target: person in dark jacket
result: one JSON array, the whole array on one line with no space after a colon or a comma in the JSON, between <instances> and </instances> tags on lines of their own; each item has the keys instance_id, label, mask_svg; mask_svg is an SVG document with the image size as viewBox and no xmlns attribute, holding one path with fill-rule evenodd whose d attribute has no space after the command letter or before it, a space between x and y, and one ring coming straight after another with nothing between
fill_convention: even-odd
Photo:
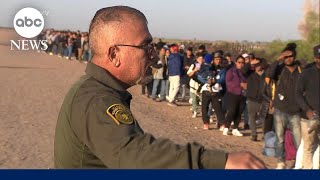
<instances>
[{"instance_id":1,"label":"person in dark jacket","mask_svg":"<svg viewBox=\"0 0 320 180\"><path fill-rule=\"evenodd\" d=\"M188 87L187 87L190 80L189 75L188 77L187 72L190 66L195 62L195 58L192 51L193 51L193 48L191 47L187 48L186 52L184 52L184 45L180 45L179 50L180 55L183 56L184 60L183 61L183 70L184 70L180 80L181 88L180 87L181 100L182 102L186 100L187 91Z\"/></svg>"},{"instance_id":2,"label":"person in dark jacket","mask_svg":"<svg viewBox=\"0 0 320 180\"><path fill-rule=\"evenodd\" d=\"M312 128L314 125L319 124L319 115L320 107L319 103L320 91L319 85L320 79L320 45L314 47L314 53L315 65L303 71L300 75L298 79L295 96L298 104L301 108L303 110L301 124L301 133L304 144L302 148L303 154L302 169L310 169L314 168L313 165L313 156L315 149L314 147L318 146L320 141L319 133L320 133L319 125ZM312 131L308 132L309 129L312 129Z\"/></svg>"},{"instance_id":3,"label":"person in dark jacket","mask_svg":"<svg viewBox=\"0 0 320 180\"><path fill-rule=\"evenodd\" d=\"M297 83L297 78L301 72L301 68L295 64L296 52L296 44L290 42L284 49L280 55L275 62L271 64L268 75L266 75L276 82L276 87L274 101L274 106L275 110L274 115L274 120L275 132L277 136L276 152L276 156L278 159L277 169L284 169L286 165L285 164L284 139L284 136L286 128L290 128L293 136L295 146L298 148L300 144L301 139L300 130L300 108L295 98L295 91Z\"/></svg>"},{"instance_id":4,"label":"person in dark jacket","mask_svg":"<svg viewBox=\"0 0 320 180\"><path fill-rule=\"evenodd\" d=\"M219 110L218 111L220 111L221 111L223 115L222 119L219 119L218 117L217 129L223 130L225 126L225 112L222 105L224 93L223 91L225 91L225 83L221 83L221 81L223 80L219 79L221 78L219 74L222 69L224 68L222 65L222 60L223 56L221 52L217 51L218 52L212 53L213 57L212 65L213 73L214 75L215 73L215 77L217 80L217 82L221 88L219 91L218 97L219 96L218 102L220 106ZM218 113L216 109L214 109L217 116L220 112L219 112Z\"/></svg>"},{"instance_id":5,"label":"person in dark jacket","mask_svg":"<svg viewBox=\"0 0 320 180\"><path fill-rule=\"evenodd\" d=\"M247 89L247 104L249 121L251 132L251 140L253 141L257 141L257 135L256 124L257 114L260 110L262 101L263 101L263 89L264 85L265 73L262 64L261 59L257 58L251 61L250 62L250 69L248 73L247 84L248 82Z\"/></svg>"}]
</instances>

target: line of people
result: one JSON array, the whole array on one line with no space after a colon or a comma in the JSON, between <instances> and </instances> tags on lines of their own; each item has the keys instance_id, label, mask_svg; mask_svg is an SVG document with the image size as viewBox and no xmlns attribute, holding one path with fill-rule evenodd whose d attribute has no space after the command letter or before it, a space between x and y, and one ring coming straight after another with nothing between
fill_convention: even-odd
<instances>
[{"instance_id":1,"label":"line of people","mask_svg":"<svg viewBox=\"0 0 320 180\"><path fill-rule=\"evenodd\" d=\"M92 56L91 50L89 44L89 37L87 32L83 32L77 31L78 32L66 31L60 31L52 29L47 29L39 34L37 37L37 40L46 40L47 42L48 48L44 51L42 52L45 52L51 55L58 55L58 57L63 58L63 57L69 60L73 60L74 59L86 64L87 62L91 60Z\"/></svg>"},{"instance_id":2,"label":"line of people","mask_svg":"<svg viewBox=\"0 0 320 180\"><path fill-rule=\"evenodd\" d=\"M288 131L292 134L293 145L297 154L295 168L319 168L319 144L320 140L319 133L319 104L320 98L319 94L320 74L320 45L314 47L314 62L303 67L296 59L296 47L295 43L289 43L275 61L270 64L264 59L255 57L253 53L249 54L245 53L234 58L230 53L225 53L221 50L209 53L204 45L200 45L195 53L192 47L187 48L183 45L172 44L167 45L161 41L153 46L159 53L159 59L150 67L154 78L150 83L142 86L142 93L157 102L167 102L168 106L176 107L180 105L177 101L186 101L189 93L189 102L192 106L192 118L196 118L201 113L203 128L209 131L213 113L217 120L216 127L226 136L232 135L238 137L244 136L238 124L243 120L243 130L251 129L251 141L259 141L257 127L263 126L263 135L272 132L276 135L275 151L274 155L278 158L277 169L286 168L286 161L289 153L285 146L286 135ZM91 60L91 51L89 45L88 33L84 32L55 31L51 29L45 31L38 36L38 40L47 40L48 48L45 52L51 55L56 55L70 59L75 59L85 63Z\"/></svg>"},{"instance_id":3,"label":"line of people","mask_svg":"<svg viewBox=\"0 0 320 180\"><path fill-rule=\"evenodd\" d=\"M243 54L238 56L232 61L232 55L218 51L209 54L202 45L193 56L193 47L189 47L184 53L184 46L173 44L169 46L163 44L159 49L159 60L151 66L154 80L147 85L147 94L143 85L142 92L157 102L167 101L168 105L176 107L177 95L180 91L182 102L186 97L187 87L189 87L190 102L193 118L197 117L199 104L203 123L203 129L208 130L210 125L210 118L213 111L217 119L217 128L226 136L231 135L239 137L243 136L239 124L243 118L244 124L243 129L251 129L251 141L259 141L257 127L263 126L263 134L274 132L277 140L275 146L275 155L278 159L277 169L286 168L285 161L289 153L285 148L285 137L286 131L291 132L293 139L293 145L296 150L301 147L297 156L300 162L295 163L296 168L319 168L319 164L314 166L314 161L319 161L319 151L317 159L312 159L319 145L319 104L320 98L319 93L320 49L319 45L314 48L315 62L303 67L296 59L296 47L295 43L289 43L284 49L276 61L270 64L264 59L256 57L252 54ZM311 126L315 129L312 133L307 133ZM302 139L304 143L303 147L299 145Z\"/></svg>"}]
</instances>

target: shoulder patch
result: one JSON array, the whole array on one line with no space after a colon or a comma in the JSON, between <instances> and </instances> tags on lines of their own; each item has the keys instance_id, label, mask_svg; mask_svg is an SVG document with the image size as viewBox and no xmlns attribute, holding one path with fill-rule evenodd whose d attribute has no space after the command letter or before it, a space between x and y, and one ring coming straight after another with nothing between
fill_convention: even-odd
<instances>
[{"instance_id":1,"label":"shoulder patch","mask_svg":"<svg viewBox=\"0 0 320 180\"><path fill-rule=\"evenodd\" d=\"M123 105L121 104L113 104L115 105L111 105L106 111L106 112L119 126L122 122L122 124L128 124L128 125L133 123L133 117L129 109Z\"/></svg>"}]
</instances>

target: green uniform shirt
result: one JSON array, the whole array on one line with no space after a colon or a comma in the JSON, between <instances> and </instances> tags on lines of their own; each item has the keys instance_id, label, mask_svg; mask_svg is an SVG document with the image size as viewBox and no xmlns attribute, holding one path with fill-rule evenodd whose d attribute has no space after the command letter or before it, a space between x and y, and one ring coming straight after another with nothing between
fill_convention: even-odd
<instances>
[{"instance_id":1,"label":"green uniform shirt","mask_svg":"<svg viewBox=\"0 0 320 180\"><path fill-rule=\"evenodd\" d=\"M54 152L54 162L56 168L158 168L184 168L188 169L209 168L215 168L224 169L227 157L225 152L213 150L208 150L196 143L191 143L184 146L175 144L171 141L166 139L156 139L150 134L143 132L138 123L131 113L130 108L131 94L124 89L115 79L113 76L104 69L92 63L88 63L86 70L86 74L71 88L65 98L59 114L55 133Z\"/></svg>"}]
</instances>

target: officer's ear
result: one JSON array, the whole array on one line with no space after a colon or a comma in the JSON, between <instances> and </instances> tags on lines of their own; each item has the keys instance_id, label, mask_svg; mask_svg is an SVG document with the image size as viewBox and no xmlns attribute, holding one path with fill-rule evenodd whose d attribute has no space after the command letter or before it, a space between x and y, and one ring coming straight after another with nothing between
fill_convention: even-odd
<instances>
[{"instance_id":1,"label":"officer's ear","mask_svg":"<svg viewBox=\"0 0 320 180\"><path fill-rule=\"evenodd\" d=\"M109 46L108 53L108 59L111 63L112 64L116 67L119 67L120 65L120 57L119 48L115 46L111 46L110 48Z\"/></svg>"}]
</instances>

